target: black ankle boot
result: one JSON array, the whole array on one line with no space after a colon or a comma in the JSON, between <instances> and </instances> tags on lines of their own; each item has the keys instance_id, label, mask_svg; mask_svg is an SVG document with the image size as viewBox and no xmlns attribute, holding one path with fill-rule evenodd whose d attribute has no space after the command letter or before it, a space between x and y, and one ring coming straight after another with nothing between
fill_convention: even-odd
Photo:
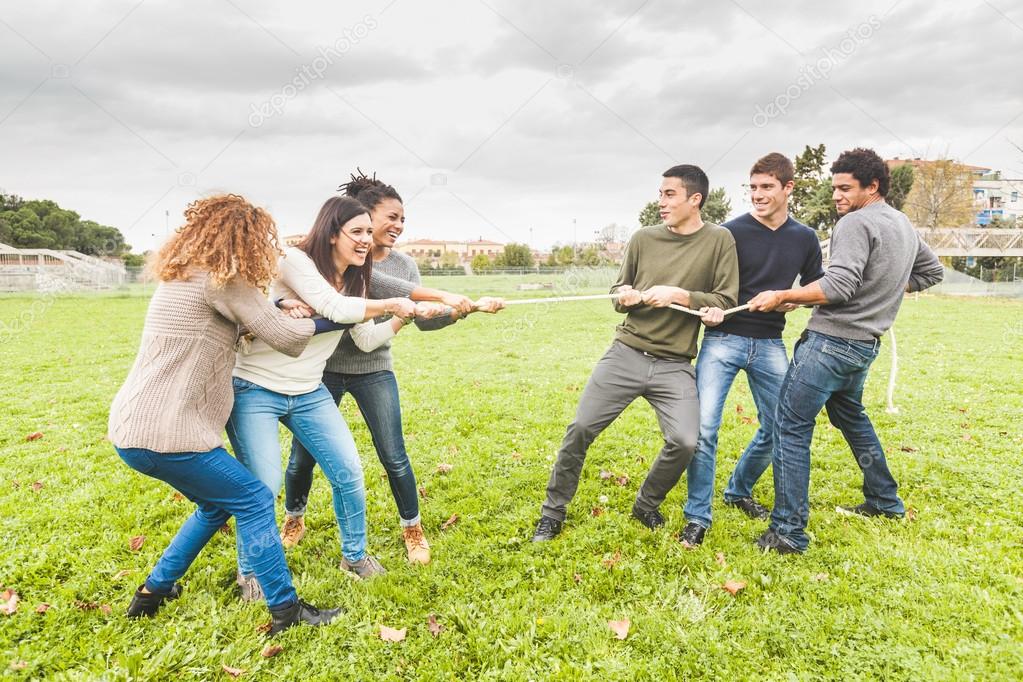
<instances>
[{"instance_id":1,"label":"black ankle boot","mask_svg":"<svg viewBox=\"0 0 1023 682\"><path fill-rule=\"evenodd\" d=\"M319 609L299 599L298 601L291 605L280 607L270 608L272 621L268 636L273 636L292 626L303 622L316 626L328 624L343 612L341 608L329 609Z\"/></svg>"},{"instance_id":2,"label":"black ankle boot","mask_svg":"<svg viewBox=\"0 0 1023 682\"><path fill-rule=\"evenodd\" d=\"M129 605L126 615L130 618L138 618L143 616L150 617L154 616L165 600L172 600L177 598L181 595L182 589L180 583L175 583L169 592L165 593L144 593L142 590L144 586L140 585L136 591Z\"/></svg>"}]
</instances>

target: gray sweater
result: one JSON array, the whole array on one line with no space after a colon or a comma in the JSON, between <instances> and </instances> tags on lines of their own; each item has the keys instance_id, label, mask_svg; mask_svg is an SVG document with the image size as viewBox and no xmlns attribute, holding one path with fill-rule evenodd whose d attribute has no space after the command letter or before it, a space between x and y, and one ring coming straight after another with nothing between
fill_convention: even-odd
<instances>
[{"instance_id":1,"label":"gray sweater","mask_svg":"<svg viewBox=\"0 0 1023 682\"><path fill-rule=\"evenodd\" d=\"M870 341L878 338L892 326L906 290L919 291L939 283L943 278L943 268L932 251L920 238L910 221L903 213L883 202L878 202L844 215L836 224L831 241L831 259L825 275L819 283L829 302L816 308L807 324L809 330L847 339Z\"/></svg>"},{"instance_id":2,"label":"gray sweater","mask_svg":"<svg viewBox=\"0 0 1023 682\"><path fill-rule=\"evenodd\" d=\"M414 289L421 285L420 273L415 262L411 257L392 249L388 256L380 262L374 262L369 291L369 299L380 299L396 297L408 297ZM356 346L349 332L345 332L337 348L327 362L326 371L344 374L366 374L378 371L392 370L393 365L389 342L368 353L361 350ZM449 315L425 320L416 319L415 324L421 331L433 331L450 325L457 321ZM375 318L378 322L388 320L390 316Z\"/></svg>"}]
</instances>

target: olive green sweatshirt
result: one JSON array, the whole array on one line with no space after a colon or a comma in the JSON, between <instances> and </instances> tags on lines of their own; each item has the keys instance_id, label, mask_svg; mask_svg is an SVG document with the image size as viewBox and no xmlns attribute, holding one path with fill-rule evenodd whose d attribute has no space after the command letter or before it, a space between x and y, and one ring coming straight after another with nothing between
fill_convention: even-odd
<instances>
[{"instance_id":1,"label":"olive green sweatshirt","mask_svg":"<svg viewBox=\"0 0 1023 682\"><path fill-rule=\"evenodd\" d=\"M689 308L696 309L706 306L727 309L735 306L738 294L739 272L734 239L728 229L713 223L704 223L703 227L689 235L676 234L664 224L640 229L630 240L618 278L611 292L626 284L640 291L659 285L679 287L688 291L690 296ZM634 349L669 358L692 359L697 355L697 341L701 324L699 317L669 308L655 308L641 304L630 308L623 307L615 301L615 309L626 314L625 320L616 329L615 338Z\"/></svg>"}]
</instances>

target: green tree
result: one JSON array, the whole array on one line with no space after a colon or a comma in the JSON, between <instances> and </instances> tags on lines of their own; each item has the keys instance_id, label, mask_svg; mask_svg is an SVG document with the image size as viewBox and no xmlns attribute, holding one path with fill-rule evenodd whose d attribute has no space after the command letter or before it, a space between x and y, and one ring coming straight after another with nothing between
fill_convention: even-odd
<instances>
[{"instance_id":1,"label":"green tree","mask_svg":"<svg viewBox=\"0 0 1023 682\"><path fill-rule=\"evenodd\" d=\"M639 224L644 227L658 225L662 223L659 213L659 206L657 201L651 201L644 206L639 215Z\"/></svg>"},{"instance_id":2,"label":"green tree","mask_svg":"<svg viewBox=\"0 0 1023 682\"><path fill-rule=\"evenodd\" d=\"M478 254L471 260L471 268L474 273L480 273L488 271L493 268L493 264L490 259L486 254Z\"/></svg>"},{"instance_id":3,"label":"green tree","mask_svg":"<svg viewBox=\"0 0 1023 682\"><path fill-rule=\"evenodd\" d=\"M458 254L453 251L444 251L440 258L439 267L446 269L452 269L460 267L460 260Z\"/></svg>"},{"instance_id":4,"label":"green tree","mask_svg":"<svg viewBox=\"0 0 1023 682\"><path fill-rule=\"evenodd\" d=\"M511 243L506 245L502 255L501 262L503 266L508 267L530 268L534 266L534 261L532 251L528 245L515 243Z\"/></svg>"},{"instance_id":5,"label":"green tree","mask_svg":"<svg viewBox=\"0 0 1023 682\"><path fill-rule=\"evenodd\" d=\"M558 265L565 266L572 265L575 259L575 249L570 245L566 245L561 247L556 248L556 262Z\"/></svg>"},{"instance_id":6,"label":"green tree","mask_svg":"<svg viewBox=\"0 0 1023 682\"><path fill-rule=\"evenodd\" d=\"M710 222L720 224L726 220L731 210L731 205L724 187L720 187L710 191L701 210L701 217Z\"/></svg>"},{"instance_id":7,"label":"green tree","mask_svg":"<svg viewBox=\"0 0 1023 682\"><path fill-rule=\"evenodd\" d=\"M594 266L601 265L604 260L601 256L600 251L594 244L586 247L575 256L574 265L587 266Z\"/></svg>"},{"instance_id":8,"label":"green tree","mask_svg":"<svg viewBox=\"0 0 1023 682\"><path fill-rule=\"evenodd\" d=\"M62 208L51 200L23 200L19 197L0 193L0 242L22 248L41 248L63 250L76 250L86 254L102 256L118 256L131 250L118 229L87 220L82 220L76 212Z\"/></svg>"},{"instance_id":9,"label":"green tree","mask_svg":"<svg viewBox=\"0 0 1023 682\"><path fill-rule=\"evenodd\" d=\"M125 253L121 257L123 264L124 262L125 267L134 268L144 267L146 262L146 254Z\"/></svg>"},{"instance_id":10,"label":"green tree","mask_svg":"<svg viewBox=\"0 0 1023 682\"><path fill-rule=\"evenodd\" d=\"M914 173L912 165L908 163L905 163L896 167L890 174L890 185L889 192L886 198L888 203L898 210L902 210L906 200L909 195L914 183Z\"/></svg>"},{"instance_id":11,"label":"green tree","mask_svg":"<svg viewBox=\"0 0 1023 682\"><path fill-rule=\"evenodd\" d=\"M815 147L805 146L804 151L795 158L794 188L789 200L789 211L792 216L823 234L828 233L838 219L832 198L831 177L825 172L826 150L824 143Z\"/></svg>"}]
</instances>

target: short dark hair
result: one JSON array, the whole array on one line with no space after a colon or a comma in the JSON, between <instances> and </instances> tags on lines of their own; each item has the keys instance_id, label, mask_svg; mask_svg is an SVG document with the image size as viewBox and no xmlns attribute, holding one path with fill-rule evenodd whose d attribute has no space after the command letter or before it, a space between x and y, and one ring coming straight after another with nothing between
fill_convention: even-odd
<instances>
[{"instance_id":1,"label":"short dark hair","mask_svg":"<svg viewBox=\"0 0 1023 682\"><path fill-rule=\"evenodd\" d=\"M663 177L674 177L679 179L686 188L687 196L697 193L701 195L699 208L702 208L707 198L709 191L709 179L705 172L698 166L687 164L673 166L663 173Z\"/></svg>"},{"instance_id":2,"label":"short dark hair","mask_svg":"<svg viewBox=\"0 0 1023 682\"><path fill-rule=\"evenodd\" d=\"M794 180L794 168L790 159L781 153L773 152L764 156L757 160L750 170L750 176L757 174L771 175L779 181L782 186Z\"/></svg>"},{"instance_id":3,"label":"short dark hair","mask_svg":"<svg viewBox=\"0 0 1023 682\"><path fill-rule=\"evenodd\" d=\"M395 199L403 204L401 197L393 186L387 184L377 179L375 172L371 178L357 168L357 174L351 174L351 180L339 186L338 191L343 191L345 196L354 198L363 204L370 212L385 199Z\"/></svg>"},{"instance_id":4,"label":"short dark hair","mask_svg":"<svg viewBox=\"0 0 1023 682\"><path fill-rule=\"evenodd\" d=\"M833 175L837 173L849 173L866 189L874 180L878 180L878 192L880 196L886 197L890 186L890 174L888 166L882 158L871 149L863 148L856 148L852 150L842 152L832 165L830 170Z\"/></svg>"}]
</instances>

